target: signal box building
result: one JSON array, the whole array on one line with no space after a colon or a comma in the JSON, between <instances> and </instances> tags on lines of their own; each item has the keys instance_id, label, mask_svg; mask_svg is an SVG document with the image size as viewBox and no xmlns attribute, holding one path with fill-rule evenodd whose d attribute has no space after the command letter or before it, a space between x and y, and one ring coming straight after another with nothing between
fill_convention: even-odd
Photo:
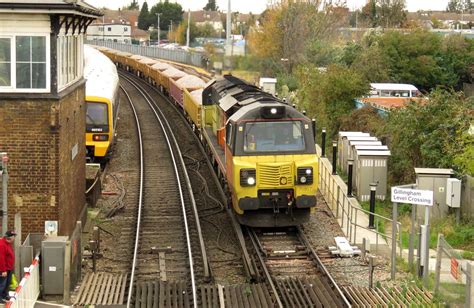
<instances>
[{"instance_id":1,"label":"signal box building","mask_svg":"<svg viewBox=\"0 0 474 308\"><path fill-rule=\"evenodd\" d=\"M69 235L73 229L77 220L82 220L86 216L85 197L85 82L83 76L83 41L88 25L101 14L97 9L79 0L50 0L46 1L26 0L0 0L0 152L7 152L9 157L8 215L9 221L8 226L12 229L14 215L18 212L22 214L22 231L24 235L31 232L44 232L44 223L48 220L59 221L59 235Z\"/></svg>"}]
</instances>

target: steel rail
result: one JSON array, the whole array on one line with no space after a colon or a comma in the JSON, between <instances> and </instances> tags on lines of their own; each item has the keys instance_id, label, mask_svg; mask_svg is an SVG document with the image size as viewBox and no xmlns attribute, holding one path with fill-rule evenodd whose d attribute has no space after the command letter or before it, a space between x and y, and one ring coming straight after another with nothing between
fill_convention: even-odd
<instances>
[{"instance_id":1,"label":"steel rail","mask_svg":"<svg viewBox=\"0 0 474 308\"><path fill-rule=\"evenodd\" d=\"M306 236L300 226L297 226L298 235L306 247L308 249L309 249L312 256L315 262L320 269L328 278L330 282L334 287L335 291L336 291L340 298L346 306L347 307L351 307L351 305L348 300L345 296L343 292L328 271L315 251L310 244Z\"/></svg>"},{"instance_id":2,"label":"steel rail","mask_svg":"<svg viewBox=\"0 0 474 308\"><path fill-rule=\"evenodd\" d=\"M162 112L159 110L160 114L162 115L163 119L161 119L156 110L153 104L143 90L132 80L126 77L125 77L143 96L155 115L163 131L167 145L168 143L169 152L170 152L176 176L179 192L183 214L188 252L189 263L191 279L191 284L193 300L193 306L197 308L197 293L194 270L191 242L188 222L186 212L186 207L183 194L183 188L181 184L181 176L180 178L177 162L175 156L176 156L172 147L170 139L172 138L179 152L179 147L173 134L168 134L168 133L163 122L165 122L171 133L172 131ZM188 187L190 189L190 183L189 178L185 176ZM186 176L187 175L185 166L183 163L183 170ZM194 200L192 190L190 190L190 194L192 200ZM129 298L131 295L129 292Z\"/></svg>"},{"instance_id":3,"label":"steel rail","mask_svg":"<svg viewBox=\"0 0 474 308\"><path fill-rule=\"evenodd\" d=\"M139 200L138 205L137 228L135 238L134 252L132 265L132 269L128 294L127 301L127 307L131 307L131 300L133 288L133 283L134 279L137 260L138 246L140 229L141 225L141 218L143 195L143 145L140 124L135 108L131 99L129 95L125 89L121 86L120 86L126 95L133 112L136 121L137 127L137 131L139 139L140 157L140 177Z\"/></svg>"},{"instance_id":4,"label":"steel rail","mask_svg":"<svg viewBox=\"0 0 474 308\"><path fill-rule=\"evenodd\" d=\"M254 280L258 279L258 274L254 267L253 263L246 248L245 240L243 234L242 229L240 225L237 221L234 214L230 208L226 206L226 210L232 222L233 227L235 232L238 239L241 250L244 263L244 268L249 279ZM191 133L195 136L201 152L205 158L208 167L211 172L213 178L219 191L219 193L224 204L227 204L227 197L216 174L213 169L212 165L200 139L195 135L193 129L188 125L186 125ZM154 92L161 96L164 100L168 102L171 107L178 113L185 123L187 121L182 112L178 109L174 103L169 100L165 95L156 88L150 85L148 85ZM133 78L137 78L134 74Z\"/></svg>"},{"instance_id":5,"label":"steel rail","mask_svg":"<svg viewBox=\"0 0 474 308\"><path fill-rule=\"evenodd\" d=\"M251 240L253 246L255 250L260 263L264 272L264 274L277 302L278 307L282 308L284 307L279 296L271 275L268 269L262 256L263 251L261 251L261 246L259 243L259 241L255 232L252 228L246 227L246 229L248 233Z\"/></svg>"}]
</instances>

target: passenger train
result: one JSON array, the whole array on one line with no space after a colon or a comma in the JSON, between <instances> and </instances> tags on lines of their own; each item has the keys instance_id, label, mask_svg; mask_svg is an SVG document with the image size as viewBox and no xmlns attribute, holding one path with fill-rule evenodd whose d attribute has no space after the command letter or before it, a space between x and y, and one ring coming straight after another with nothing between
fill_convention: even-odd
<instances>
[{"instance_id":1,"label":"passenger train","mask_svg":"<svg viewBox=\"0 0 474 308\"><path fill-rule=\"evenodd\" d=\"M103 162L107 157L111 149L114 139L116 116L117 112L119 81L117 70L113 62L101 52L88 45L84 45L84 76L86 80L86 104L87 108L86 117L86 141L87 157L92 160L98 162Z\"/></svg>"},{"instance_id":2,"label":"passenger train","mask_svg":"<svg viewBox=\"0 0 474 308\"><path fill-rule=\"evenodd\" d=\"M206 82L201 78L188 73L167 63L106 48L98 48L120 67L147 80L169 96L169 100L180 108L202 141L214 165L216 173L228 189L234 212L240 224L257 227L294 226L309 220L311 209L316 206L316 193L318 186L318 168L314 138L314 128L310 119L296 109L257 87L231 75L226 75Z\"/></svg>"}]
</instances>

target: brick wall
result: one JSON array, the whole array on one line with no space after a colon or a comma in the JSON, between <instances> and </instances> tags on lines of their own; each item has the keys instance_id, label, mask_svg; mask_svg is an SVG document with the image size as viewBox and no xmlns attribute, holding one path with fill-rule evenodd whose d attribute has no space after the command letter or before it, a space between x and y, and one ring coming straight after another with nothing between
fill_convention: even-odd
<instances>
[{"instance_id":1,"label":"brick wall","mask_svg":"<svg viewBox=\"0 0 474 308\"><path fill-rule=\"evenodd\" d=\"M60 235L69 235L75 227L75 221L80 219L79 215L85 204L85 118L84 85L81 85L59 100L44 99L14 100L0 100L0 151L7 152L9 157L9 179L8 206L9 228L13 228L13 216L20 211L22 215L22 229L23 235L33 232L44 232L44 220L59 220ZM73 161L71 150L77 143L77 154Z\"/></svg>"}]
</instances>

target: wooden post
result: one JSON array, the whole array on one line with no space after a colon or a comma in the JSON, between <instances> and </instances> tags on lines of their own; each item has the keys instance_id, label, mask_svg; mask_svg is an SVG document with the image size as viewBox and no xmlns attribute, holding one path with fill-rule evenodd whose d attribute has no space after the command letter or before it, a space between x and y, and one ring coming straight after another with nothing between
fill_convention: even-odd
<instances>
[{"instance_id":1,"label":"wooden post","mask_svg":"<svg viewBox=\"0 0 474 308\"><path fill-rule=\"evenodd\" d=\"M63 299L63 303L67 305L71 304L70 303L70 276L71 256L71 243L69 239L68 241L66 241L65 249L64 272L64 284Z\"/></svg>"},{"instance_id":2,"label":"wooden post","mask_svg":"<svg viewBox=\"0 0 474 308\"><path fill-rule=\"evenodd\" d=\"M444 238L443 234L438 234L437 251L436 265L435 280L434 292L437 293L439 289L440 279L441 266L442 256L442 251L441 242Z\"/></svg>"},{"instance_id":3,"label":"wooden post","mask_svg":"<svg viewBox=\"0 0 474 308\"><path fill-rule=\"evenodd\" d=\"M20 253L20 247L22 243L22 231L21 224L22 226L21 217L21 212L20 214L19 212L15 214L14 219L14 229L17 234L14 241L14 245L15 265L14 272L16 277L21 279L21 273L20 262L21 258Z\"/></svg>"},{"instance_id":4,"label":"wooden post","mask_svg":"<svg viewBox=\"0 0 474 308\"><path fill-rule=\"evenodd\" d=\"M369 288L372 289L373 287L373 281L374 263L374 256L370 255L369 258Z\"/></svg>"},{"instance_id":5,"label":"wooden post","mask_svg":"<svg viewBox=\"0 0 474 308\"><path fill-rule=\"evenodd\" d=\"M474 306L474 282L473 284L474 276L474 267L472 261L467 261L466 266L466 304L465 306L466 308Z\"/></svg>"}]
</instances>

